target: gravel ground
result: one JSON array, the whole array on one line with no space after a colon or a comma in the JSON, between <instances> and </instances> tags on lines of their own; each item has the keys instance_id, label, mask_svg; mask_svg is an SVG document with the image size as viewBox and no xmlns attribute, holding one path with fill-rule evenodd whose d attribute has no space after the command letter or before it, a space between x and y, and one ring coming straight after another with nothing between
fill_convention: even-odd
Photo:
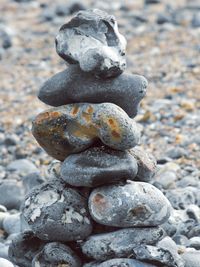
<instances>
[{"instance_id":1,"label":"gravel ground","mask_svg":"<svg viewBox=\"0 0 200 267\"><path fill-rule=\"evenodd\" d=\"M200 101L200 5L198 0L179 0L175 1L167 0L157 4L144 5L143 0L129 1L115 1L107 3L100 1L81 1L86 8L93 7L102 8L116 16L119 26L120 32L126 36L128 43L127 55L128 63L128 71L145 76L149 82L148 93L142 102L141 107L136 119L142 126L143 130L142 145L146 150L153 153L158 162L160 169L155 179L154 184L171 195L174 189L190 185L199 186L200 170ZM36 96L42 83L54 74L64 69L65 64L55 51L54 39L61 25L73 16L68 14L70 5L69 1L49 1L45 0L31 1L24 1L0 0L0 17L0 71L1 75L0 84L0 107L1 111L0 124L0 179L17 179L20 184L21 177L28 173L39 169L41 173L46 173L47 165L53 160L38 145L31 134L31 122L35 115L48 107L39 101ZM1 235L3 240L5 236L3 231ZM196 200L192 204L200 204ZM12 163L18 164L13 168ZM23 159L29 160L14 162Z\"/></svg>"}]
</instances>

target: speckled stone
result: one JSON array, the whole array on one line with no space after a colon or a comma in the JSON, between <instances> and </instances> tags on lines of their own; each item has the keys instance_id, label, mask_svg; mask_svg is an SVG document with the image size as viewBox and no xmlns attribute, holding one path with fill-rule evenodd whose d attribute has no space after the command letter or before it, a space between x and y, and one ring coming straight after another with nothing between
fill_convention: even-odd
<instances>
[{"instance_id":1,"label":"speckled stone","mask_svg":"<svg viewBox=\"0 0 200 267\"><path fill-rule=\"evenodd\" d=\"M41 250L45 243L41 240L39 238L35 237L32 231L26 231L26 232L18 234L12 241L12 242L9 247L9 257L12 262L22 267L30 267L33 257L37 254L39 250Z\"/></svg>"},{"instance_id":2,"label":"speckled stone","mask_svg":"<svg viewBox=\"0 0 200 267\"><path fill-rule=\"evenodd\" d=\"M49 105L54 106L59 106L67 104L84 102L93 103L101 103L108 102L116 104L120 107L132 118L136 115L139 103L145 95L148 82L143 76L124 73L118 77L111 79L107 79L105 80L96 78L95 76L89 73L82 72L79 67L75 65L76 66L71 66L67 69L63 71L58 73L46 81L40 89L38 96L40 100Z\"/></svg>"},{"instance_id":3,"label":"speckled stone","mask_svg":"<svg viewBox=\"0 0 200 267\"><path fill-rule=\"evenodd\" d=\"M154 227L152 228L129 228L120 230L113 232L95 235L90 236L82 246L82 250L85 255L96 260L107 260L112 258L121 257L129 257L132 253L133 248L140 244L154 244L160 239L164 237L164 232L162 228L158 227Z\"/></svg>"},{"instance_id":4,"label":"speckled stone","mask_svg":"<svg viewBox=\"0 0 200 267\"><path fill-rule=\"evenodd\" d=\"M136 182L128 181L127 183L115 185L105 186L100 187L93 190L89 198L89 207L90 213L94 220L98 223L111 226L122 227L145 226L155 226L159 225L163 223L169 218L170 214L171 206L169 202L162 193L162 192L150 184L141 182Z\"/></svg>"},{"instance_id":5,"label":"speckled stone","mask_svg":"<svg viewBox=\"0 0 200 267\"><path fill-rule=\"evenodd\" d=\"M128 116L121 108L111 103L94 104L82 103L77 104L71 104L47 110L37 116L33 122L33 126L32 131L34 136L38 142L45 150L51 156L59 160L63 160L70 154L80 152L86 149L99 140L106 145L114 149L120 150L124 150L132 148L139 142L140 136L140 132L135 122L131 119Z\"/></svg>"},{"instance_id":6,"label":"speckled stone","mask_svg":"<svg viewBox=\"0 0 200 267\"><path fill-rule=\"evenodd\" d=\"M97 147L93 147L88 149L87 150L77 154L73 154L68 156L63 163L61 169L61 176L64 181L73 186L95 187L99 185L108 184L120 181L127 180L134 180L138 170L137 163L136 159L132 156L126 151L120 151L114 150L104 146Z\"/></svg>"},{"instance_id":7,"label":"speckled stone","mask_svg":"<svg viewBox=\"0 0 200 267\"><path fill-rule=\"evenodd\" d=\"M138 166L138 170L136 178L137 180L147 182L151 180L155 174L156 172L156 160L153 155L149 154L151 153L146 153L142 147L137 146L129 150L130 154L134 156L137 161Z\"/></svg>"},{"instance_id":8,"label":"speckled stone","mask_svg":"<svg viewBox=\"0 0 200 267\"><path fill-rule=\"evenodd\" d=\"M22 209L25 219L36 236L44 240L53 241L69 241L81 239L85 238L91 234L92 228L90 217L87 210L87 203L85 198L79 192L74 189L65 187L64 185L53 180L51 182L43 184L39 186L34 189L26 196Z\"/></svg>"},{"instance_id":9,"label":"speckled stone","mask_svg":"<svg viewBox=\"0 0 200 267\"><path fill-rule=\"evenodd\" d=\"M154 265L150 264L141 262L133 259L122 258L118 258L116 259L112 259L107 261L101 262L93 262L86 264L83 265L83 267L157 267Z\"/></svg>"},{"instance_id":10,"label":"speckled stone","mask_svg":"<svg viewBox=\"0 0 200 267\"><path fill-rule=\"evenodd\" d=\"M58 54L66 61L70 64L78 64L83 71L92 73L96 76L105 78L110 77L118 76L125 70L126 66L125 52L126 46L126 39L118 32L118 28L116 20L114 16L110 15L103 11L96 9L92 10L80 11L67 23L62 26L56 38L56 49Z\"/></svg>"},{"instance_id":11,"label":"speckled stone","mask_svg":"<svg viewBox=\"0 0 200 267\"><path fill-rule=\"evenodd\" d=\"M45 245L41 251L35 256L32 262L32 267L45 267L49 266L54 267L81 267L81 262L77 255L71 250L71 248L61 243L56 242L52 242Z\"/></svg>"}]
</instances>

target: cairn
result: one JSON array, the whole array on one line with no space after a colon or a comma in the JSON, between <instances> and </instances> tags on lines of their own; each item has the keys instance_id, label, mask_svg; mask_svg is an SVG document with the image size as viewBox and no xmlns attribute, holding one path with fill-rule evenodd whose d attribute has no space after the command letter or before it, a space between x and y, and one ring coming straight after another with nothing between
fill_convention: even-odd
<instances>
[{"instance_id":1,"label":"cairn","mask_svg":"<svg viewBox=\"0 0 200 267\"><path fill-rule=\"evenodd\" d=\"M69 22L62 26L56 39L56 45L57 53L69 64L68 68L49 79L41 88L39 94L39 99L45 103L54 107L43 112L34 119L32 131L34 136L43 149L54 158L62 162L59 176L34 188L26 197L22 208L23 216L30 229L19 235L10 246L9 253L11 260L18 265L24 267L70 267L112 267L153 267L157 259L162 260L165 265L173 258L169 252L165 256L167 243L164 230L159 226L169 219L171 206L161 191L149 183L155 172L156 164L152 157L144 152L138 145L140 138L140 131L138 125L133 120L137 113L138 105L146 93L147 81L143 76L123 73L126 67L125 51L126 47L126 40L118 31L117 23L114 17L97 9L80 12ZM178 261L169 266L181 266Z\"/></svg>"}]
</instances>

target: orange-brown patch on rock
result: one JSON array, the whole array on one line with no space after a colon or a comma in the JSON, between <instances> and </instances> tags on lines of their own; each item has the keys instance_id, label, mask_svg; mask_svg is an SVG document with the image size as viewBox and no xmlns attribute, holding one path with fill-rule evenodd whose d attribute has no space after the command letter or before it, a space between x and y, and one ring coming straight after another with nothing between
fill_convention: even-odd
<instances>
[{"instance_id":1,"label":"orange-brown patch on rock","mask_svg":"<svg viewBox=\"0 0 200 267\"><path fill-rule=\"evenodd\" d=\"M109 204L105 197L102 195L103 194L97 193L94 197L92 201L95 207L95 209L99 210L97 211L101 213L102 211L103 213L105 209L108 208Z\"/></svg>"},{"instance_id":2,"label":"orange-brown patch on rock","mask_svg":"<svg viewBox=\"0 0 200 267\"><path fill-rule=\"evenodd\" d=\"M75 114L76 116L79 110L79 107L76 105L72 108L71 113L71 115L75 116Z\"/></svg>"},{"instance_id":3,"label":"orange-brown patch on rock","mask_svg":"<svg viewBox=\"0 0 200 267\"><path fill-rule=\"evenodd\" d=\"M75 131L74 129L72 133L75 137L82 138L86 137L89 138L93 138L97 137L97 132L96 128L92 125L86 126L78 124L77 124L75 128Z\"/></svg>"},{"instance_id":4,"label":"orange-brown patch on rock","mask_svg":"<svg viewBox=\"0 0 200 267\"><path fill-rule=\"evenodd\" d=\"M46 111L48 112L44 112L40 114L36 117L34 122L36 123L34 124L40 124L44 122L42 121L58 118L61 114L61 113L57 111Z\"/></svg>"},{"instance_id":5,"label":"orange-brown patch on rock","mask_svg":"<svg viewBox=\"0 0 200 267\"><path fill-rule=\"evenodd\" d=\"M107 121L108 127L109 127L111 132L111 136L115 139L120 139L121 137L120 131L121 132L119 125L118 124L118 123L115 118L108 118Z\"/></svg>"},{"instance_id":6,"label":"orange-brown patch on rock","mask_svg":"<svg viewBox=\"0 0 200 267\"><path fill-rule=\"evenodd\" d=\"M92 114L94 110L92 106L90 106L87 108L87 112L90 114Z\"/></svg>"},{"instance_id":7,"label":"orange-brown patch on rock","mask_svg":"<svg viewBox=\"0 0 200 267\"><path fill-rule=\"evenodd\" d=\"M121 135L115 130L114 129L111 133L113 137L117 139L121 138Z\"/></svg>"}]
</instances>

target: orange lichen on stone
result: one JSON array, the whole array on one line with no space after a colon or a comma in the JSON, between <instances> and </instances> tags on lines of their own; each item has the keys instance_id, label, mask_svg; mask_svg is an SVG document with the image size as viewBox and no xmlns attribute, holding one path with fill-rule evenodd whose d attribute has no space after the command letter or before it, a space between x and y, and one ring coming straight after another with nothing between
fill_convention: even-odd
<instances>
[{"instance_id":1,"label":"orange lichen on stone","mask_svg":"<svg viewBox=\"0 0 200 267\"><path fill-rule=\"evenodd\" d=\"M61 114L60 112L56 111L46 111L48 112L44 112L40 114L36 117L35 121L36 125L38 122L38 124L43 123L43 121L51 119L58 118Z\"/></svg>"},{"instance_id":2,"label":"orange lichen on stone","mask_svg":"<svg viewBox=\"0 0 200 267\"><path fill-rule=\"evenodd\" d=\"M96 128L92 125L86 126L78 124L77 124L75 128L75 130L73 130L73 134L75 137L82 138L86 137L90 138L94 138L97 137L97 132Z\"/></svg>"},{"instance_id":3,"label":"orange lichen on stone","mask_svg":"<svg viewBox=\"0 0 200 267\"><path fill-rule=\"evenodd\" d=\"M111 133L113 137L117 139L121 137L121 136L118 132L117 133L114 129Z\"/></svg>"},{"instance_id":4,"label":"orange lichen on stone","mask_svg":"<svg viewBox=\"0 0 200 267\"><path fill-rule=\"evenodd\" d=\"M75 105L72 109L71 114L72 115L74 116L77 115L78 111L79 111L79 107Z\"/></svg>"},{"instance_id":5,"label":"orange lichen on stone","mask_svg":"<svg viewBox=\"0 0 200 267\"><path fill-rule=\"evenodd\" d=\"M107 121L109 125L109 127L111 130L111 134L114 139L120 139L121 137L121 133L120 135L121 130L116 120L117 119L112 118L109 118Z\"/></svg>"}]
</instances>

